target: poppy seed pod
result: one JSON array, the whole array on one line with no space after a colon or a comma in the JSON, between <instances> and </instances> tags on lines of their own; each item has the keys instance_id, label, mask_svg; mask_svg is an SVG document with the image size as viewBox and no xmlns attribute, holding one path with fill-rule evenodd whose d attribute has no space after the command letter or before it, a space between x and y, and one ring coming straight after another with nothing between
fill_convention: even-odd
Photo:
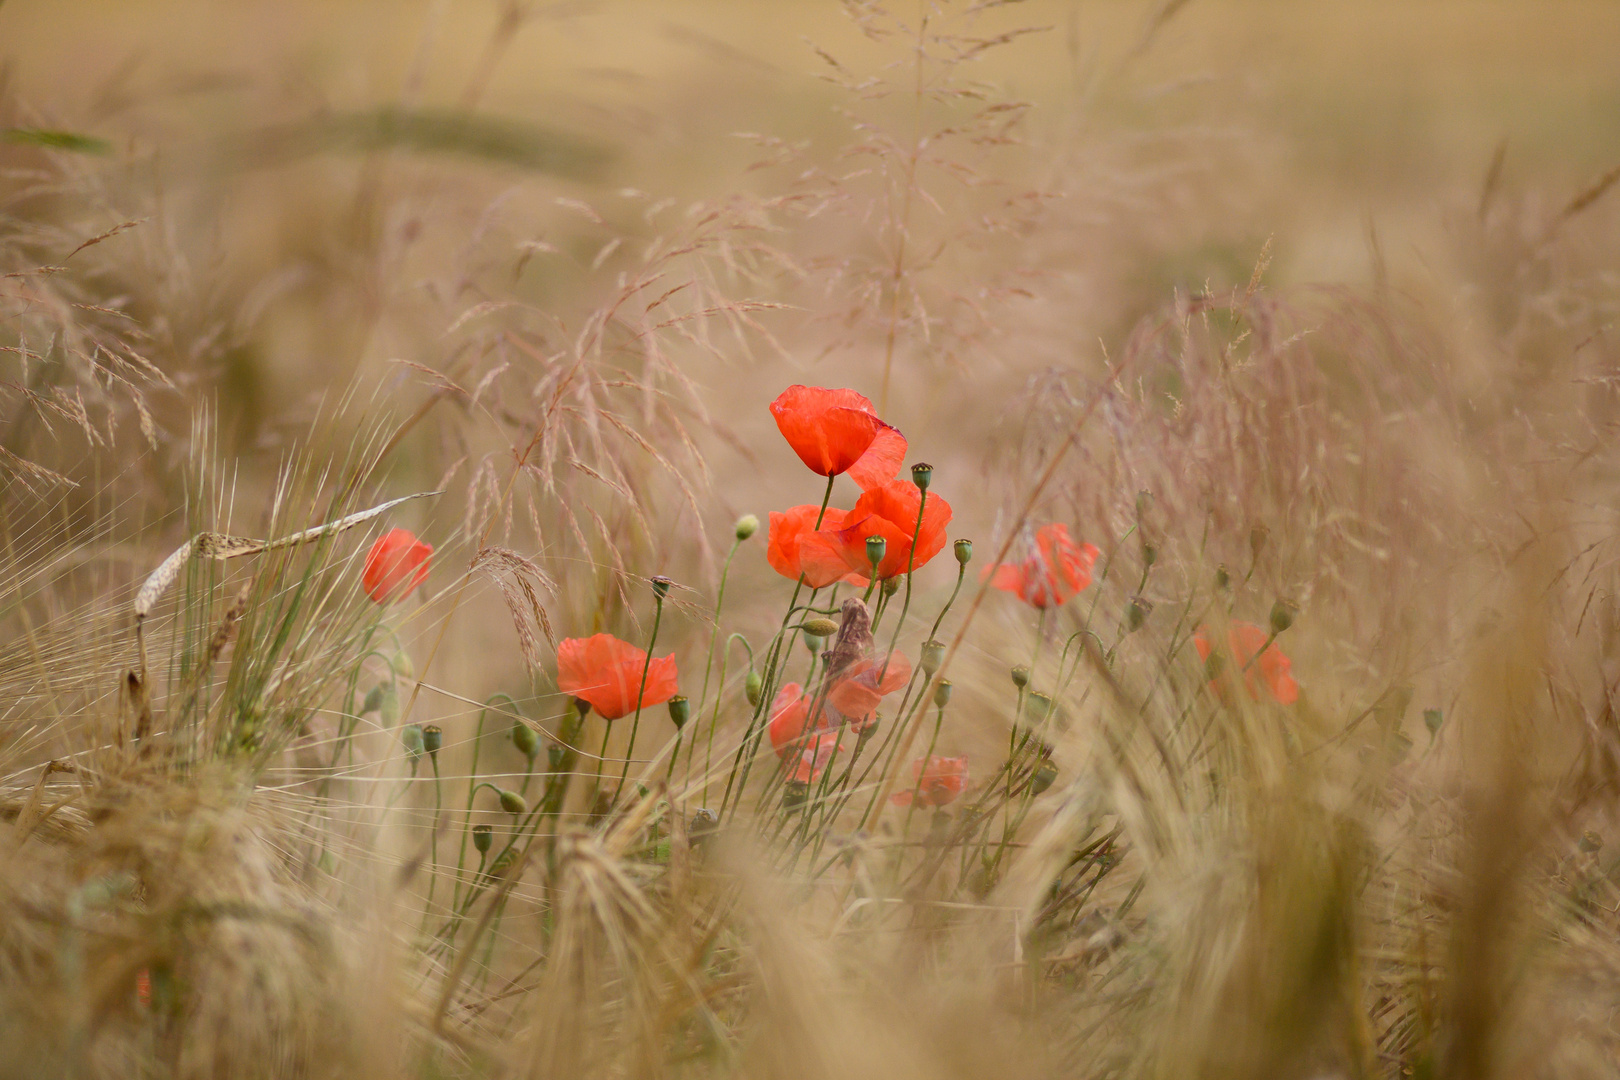
<instances>
[{"instance_id":1,"label":"poppy seed pod","mask_svg":"<svg viewBox=\"0 0 1620 1080\"><path fill-rule=\"evenodd\" d=\"M887 597L895 595L898 591L900 587L900 582L896 577L884 580L882 587L882 594Z\"/></svg>"},{"instance_id":2,"label":"poppy seed pod","mask_svg":"<svg viewBox=\"0 0 1620 1080\"><path fill-rule=\"evenodd\" d=\"M547 748L548 763L552 772L561 769L566 757L567 751L566 747L559 743L550 743Z\"/></svg>"},{"instance_id":3,"label":"poppy seed pod","mask_svg":"<svg viewBox=\"0 0 1620 1080\"><path fill-rule=\"evenodd\" d=\"M760 522L756 515L748 514L739 518L735 524L734 531L735 538L739 541L747 540L758 530Z\"/></svg>"},{"instance_id":4,"label":"poppy seed pod","mask_svg":"<svg viewBox=\"0 0 1620 1080\"><path fill-rule=\"evenodd\" d=\"M938 670L943 662L945 651L945 645L937 640L931 639L921 645L919 656L919 665L926 675L931 678Z\"/></svg>"},{"instance_id":5,"label":"poppy seed pod","mask_svg":"<svg viewBox=\"0 0 1620 1080\"><path fill-rule=\"evenodd\" d=\"M1251 557L1257 563L1267 544L1269 537L1269 528L1263 525L1256 525L1251 529L1250 538Z\"/></svg>"},{"instance_id":6,"label":"poppy seed pod","mask_svg":"<svg viewBox=\"0 0 1620 1080\"><path fill-rule=\"evenodd\" d=\"M745 696L751 706L757 707L762 698L763 690L763 680L759 673L750 667L745 680Z\"/></svg>"},{"instance_id":7,"label":"poppy seed pod","mask_svg":"<svg viewBox=\"0 0 1620 1080\"><path fill-rule=\"evenodd\" d=\"M933 468L930 464L922 463L916 463L911 466L911 473L913 482L919 489L926 491L930 485Z\"/></svg>"},{"instance_id":8,"label":"poppy seed pod","mask_svg":"<svg viewBox=\"0 0 1620 1080\"><path fill-rule=\"evenodd\" d=\"M1601 849L1603 845L1603 839L1600 834L1592 830L1586 830L1582 835L1578 843L1579 850L1586 853L1592 853Z\"/></svg>"},{"instance_id":9,"label":"poppy seed pod","mask_svg":"<svg viewBox=\"0 0 1620 1080\"><path fill-rule=\"evenodd\" d=\"M1217 566L1215 573L1215 585L1218 590L1224 591L1230 587L1231 581L1230 572L1224 563Z\"/></svg>"},{"instance_id":10,"label":"poppy seed pod","mask_svg":"<svg viewBox=\"0 0 1620 1080\"><path fill-rule=\"evenodd\" d=\"M360 710L361 714L380 712L388 689L388 684L380 683L367 692Z\"/></svg>"},{"instance_id":11,"label":"poppy seed pod","mask_svg":"<svg viewBox=\"0 0 1620 1080\"><path fill-rule=\"evenodd\" d=\"M933 699L936 706L941 709L947 706L951 698L952 686L950 680L940 680L935 689Z\"/></svg>"},{"instance_id":12,"label":"poppy seed pod","mask_svg":"<svg viewBox=\"0 0 1620 1080\"><path fill-rule=\"evenodd\" d=\"M672 721L678 730L682 729L690 716L690 702L686 697L677 695L669 700L668 705L669 714Z\"/></svg>"},{"instance_id":13,"label":"poppy seed pod","mask_svg":"<svg viewBox=\"0 0 1620 1080\"><path fill-rule=\"evenodd\" d=\"M1139 596L1133 596L1126 607L1125 619L1128 632L1135 632L1143 626L1147 617L1151 612L1153 605L1148 601Z\"/></svg>"},{"instance_id":14,"label":"poppy seed pod","mask_svg":"<svg viewBox=\"0 0 1620 1080\"><path fill-rule=\"evenodd\" d=\"M808 784L802 781L790 780L783 784L782 804L784 811L790 812L801 808L806 801L808 790Z\"/></svg>"},{"instance_id":15,"label":"poppy seed pod","mask_svg":"<svg viewBox=\"0 0 1620 1080\"><path fill-rule=\"evenodd\" d=\"M539 742L537 733L521 720L515 720L511 732L511 739L518 750L532 762L538 752Z\"/></svg>"},{"instance_id":16,"label":"poppy seed pod","mask_svg":"<svg viewBox=\"0 0 1620 1080\"><path fill-rule=\"evenodd\" d=\"M1052 700L1048 695L1037 692L1031 692L1026 695L1025 705L1027 714L1033 722L1041 722L1048 718L1052 712L1053 704Z\"/></svg>"},{"instance_id":17,"label":"poppy seed pod","mask_svg":"<svg viewBox=\"0 0 1620 1080\"><path fill-rule=\"evenodd\" d=\"M875 567L882 563L887 549L887 542L885 538L879 535L871 535L866 538L865 545L867 558L870 564Z\"/></svg>"},{"instance_id":18,"label":"poppy seed pod","mask_svg":"<svg viewBox=\"0 0 1620 1080\"><path fill-rule=\"evenodd\" d=\"M1136 495L1135 506L1136 516L1139 521L1151 507L1153 502L1153 497L1151 492L1145 489L1140 489Z\"/></svg>"},{"instance_id":19,"label":"poppy seed pod","mask_svg":"<svg viewBox=\"0 0 1620 1080\"><path fill-rule=\"evenodd\" d=\"M828 638L837 633L839 626L834 620L824 617L819 617L805 621L802 625L805 633L818 638Z\"/></svg>"},{"instance_id":20,"label":"poppy seed pod","mask_svg":"<svg viewBox=\"0 0 1620 1080\"><path fill-rule=\"evenodd\" d=\"M498 788L498 797L502 809L515 816L521 815L527 812L528 806L526 801L520 793Z\"/></svg>"},{"instance_id":21,"label":"poppy seed pod","mask_svg":"<svg viewBox=\"0 0 1620 1080\"><path fill-rule=\"evenodd\" d=\"M1145 543L1142 546L1142 555L1143 563L1145 568L1153 566L1157 562L1158 550L1155 544Z\"/></svg>"},{"instance_id":22,"label":"poppy seed pod","mask_svg":"<svg viewBox=\"0 0 1620 1080\"><path fill-rule=\"evenodd\" d=\"M672 579L662 575L658 575L651 578L650 581L657 599L661 600L666 597L670 588L673 583Z\"/></svg>"},{"instance_id":23,"label":"poppy seed pod","mask_svg":"<svg viewBox=\"0 0 1620 1080\"><path fill-rule=\"evenodd\" d=\"M1056 780L1058 773L1057 769L1051 762L1043 760L1033 773L1030 783L1033 794L1039 795L1049 789Z\"/></svg>"},{"instance_id":24,"label":"poppy seed pod","mask_svg":"<svg viewBox=\"0 0 1620 1080\"><path fill-rule=\"evenodd\" d=\"M1016 687L1020 689L1027 687L1031 677L1031 671L1029 667L1023 665L1019 665L1011 668L1011 678Z\"/></svg>"},{"instance_id":25,"label":"poppy seed pod","mask_svg":"<svg viewBox=\"0 0 1620 1080\"><path fill-rule=\"evenodd\" d=\"M411 724L403 728L401 732L401 738L406 750L413 759L418 759L426 752L424 730L417 725Z\"/></svg>"},{"instance_id":26,"label":"poppy seed pod","mask_svg":"<svg viewBox=\"0 0 1620 1080\"><path fill-rule=\"evenodd\" d=\"M591 708L590 702L584 698L576 697L573 703L576 711L580 719L583 720L589 712Z\"/></svg>"},{"instance_id":27,"label":"poppy seed pod","mask_svg":"<svg viewBox=\"0 0 1620 1080\"><path fill-rule=\"evenodd\" d=\"M491 864L488 873L489 878L495 878L504 874L517 860L519 853L516 848L508 847Z\"/></svg>"},{"instance_id":28,"label":"poppy seed pod","mask_svg":"<svg viewBox=\"0 0 1620 1080\"><path fill-rule=\"evenodd\" d=\"M1436 737L1443 723L1443 714L1441 709L1424 709L1423 719L1425 726L1432 738Z\"/></svg>"},{"instance_id":29,"label":"poppy seed pod","mask_svg":"<svg viewBox=\"0 0 1620 1080\"><path fill-rule=\"evenodd\" d=\"M1279 598L1274 603L1270 612L1269 621L1270 627L1273 634L1281 634L1293 625L1297 611L1297 607L1288 601Z\"/></svg>"},{"instance_id":30,"label":"poppy seed pod","mask_svg":"<svg viewBox=\"0 0 1620 1080\"><path fill-rule=\"evenodd\" d=\"M443 738L442 729L437 725L428 725L422 729L424 747L427 753L435 757L443 744Z\"/></svg>"},{"instance_id":31,"label":"poppy seed pod","mask_svg":"<svg viewBox=\"0 0 1620 1080\"><path fill-rule=\"evenodd\" d=\"M493 827L485 822L474 826L472 836L474 847L481 854L487 854L491 848L493 839Z\"/></svg>"},{"instance_id":32,"label":"poppy seed pod","mask_svg":"<svg viewBox=\"0 0 1620 1080\"><path fill-rule=\"evenodd\" d=\"M965 567L971 560L973 551L973 544L971 540L965 539L958 539L954 544L954 550L956 559L960 565Z\"/></svg>"}]
</instances>

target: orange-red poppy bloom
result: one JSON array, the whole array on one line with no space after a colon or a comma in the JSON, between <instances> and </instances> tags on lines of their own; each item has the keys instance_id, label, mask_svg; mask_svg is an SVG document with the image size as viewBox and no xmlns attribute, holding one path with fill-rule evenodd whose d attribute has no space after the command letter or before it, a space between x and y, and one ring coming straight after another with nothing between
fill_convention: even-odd
<instances>
[{"instance_id":1,"label":"orange-red poppy bloom","mask_svg":"<svg viewBox=\"0 0 1620 1080\"><path fill-rule=\"evenodd\" d=\"M818 726L811 722L809 712L810 703L799 683L789 683L779 691L772 703L768 732L771 743L778 756L784 758L793 751L803 749L807 742L807 736Z\"/></svg>"},{"instance_id":2,"label":"orange-red poppy bloom","mask_svg":"<svg viewBox=\"0 0 1620 1080\"><path fill-rule=\"evenodd\" d=\"M855 391L794 385L785 390L769 407L783 436L807 467L825 477L846 473L865 490L893 479L902 467L907 444L900 432L878 418L869 400Z\"/></svg>"},{"instance_id":3,"label":"orange-red poppy bloom","mask_svg":"<svg viewBox=\"0 0 1620 1080\"><path fill-rule=\"evenodd\" d=\"M992 586L1015 594L1036 608L1058 607L1091 584L1093 567L1100 550L1090 543L1078 544L1071 538L1064 524L1048 524L1035 532L1035 551L1018 563L999 565L986 571Z\"/></svg>"},{"instance_id":4,"label":"orange-red poppy bloom","mask_svg":"<svg viewBox=\"0 0 1620 1080\"><path fill-rule=\"evenodd\" d=\"M378 538L368 552L362 572L362 584L369 598L380 604L404 598L425 580L429 572L433 548L408 530L395 528Z\"/></svg>"},{"instance_id":5,"label":"orange-red poppy bloom","mask_svg":"<svg viewBox=\"0 0 1620 1080\"><path fill-rule=\"evenodd\" d=\"M152 984L149 969L142 968L137 971L135 978L135 988L137 1001L143 1006L150 1007L152 1003Z\"/></svg>"},{"instance_id":6,"label":"orange-red poppy bloom","mask_svg":"<svg viewBox=\"0 0 1620 1080\"><path fill-rule=\"evenodd\" d=\"M912 669L908 659L898 651L893 651L887 659L861 659L841 675L828 694L829 705L857 734L862 733L875 722L875 712L882 698L904 687L911 679Z\"/></svg>"},{"instance_id":7,"label":"orange-red poppy bloom","mask_svg":"<svg viewBox=\"0 0 1620 1080\"><path fill-rule=\"evenodd\" d=\"M941 807L955 800L966 789L969 777L967 756L949 757L935 755L917 759L911 764L915 781L912 789L896 792L890 799L897 805L910 805L913 801L928 806Z\"/></svg>"},{"instance_id":8,"label":"orange-red poppy bloom","mask_svg":"<svg viewBox=\"0 0 1620 1080\"><path fill-rule=\"evenodd\" d=\"M880 535L885 541L885 553L877 569L879 579L888 579L922 567L943 549L947 540L946 529L953 515L950 505L936 494L928 493L924 504L924 493L911 482L894 480L865 491L837 529L824 528L801 535L798 546L800 562L807 576L854 575L857 583L866 584L871 572L866 538ZM919 506L923 509L919 528Z\"/></svg>"},{"instance_id":9,"label":"orange-red poppy bloom","mask_svg":"<svg viewBox=\"0 0 1620 1080\"><path fill-rule=\"evenodd\" d=\"M605 633L585 638L566 638L558 645L558 687L563 692L586 701L606 720L613 720L635 711L645 667L646 683L640 704L643 708L668 701L679 690L676 662L673 654L647 662L647 652Z\"/></svg>"},{"instance_id":10,"label":"orange-red poppy bloom","mask_svg":"<svg viewBox=\"0 0 1620 1080\"><path fill-rule=\"evenodd\" d=\"M852 574L843 565L819 564L806 568L801 559L802 538L815 532L819 513L822 529L836 531L844 526L846 515L844 511L829 507L823 512L817 505L801 505L782 512L772 512L769 516L767 559L772 568L795 582L802 576L812 588L821 588L841 580L865 585L865 578Z\"/></svg>"},{"instance_id":11,"label":"orange-red poppy bloom","mask_svg":"<svg viewBox=\"0 0 1620 1080\"><path fill-rule=\"evenodd\" d=\"M796 761L792 763L792 772L787 779L800 783L814 783L837 755L846 751L842 744L844 733L840 730L824 730L817 733L799 753Z\"/></svg>"},{"instance_id":12,"label":"orange-red poppy bloom","mask_svg":"<svg viewBox=\"0 0 1620 1080\"><path fill-rule=\"evenodd\" d=\"M1291 661L1280 649L1264 628L1251 623L1234 621L1230 625L1228 640L1231 660L1243 674L1244 683L1251 697L1258 699L1262 687L1280 704L1289 706L1298 699L1298 685L1291 673ZM1206 666L1214 649L1207 627L1199 627L1194 634L1195 649ZM1224 672L1220 672L1210 684L1220 693Z\"/></svg>"}]
</instances>

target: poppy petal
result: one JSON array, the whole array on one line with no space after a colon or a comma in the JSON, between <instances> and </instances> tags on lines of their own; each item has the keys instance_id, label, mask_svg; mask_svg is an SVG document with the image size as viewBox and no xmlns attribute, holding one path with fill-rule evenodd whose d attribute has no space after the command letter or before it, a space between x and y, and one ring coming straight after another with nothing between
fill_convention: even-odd
<instances>
[{"instance_id":1,"label":"poppy petal","mask_svg":"<svg viewBox=\"0 0 1620 1080\"><path fill-rule=\"evenodd\" d=\"M894 480L903 466L908 444L904 436L896 429L884 423L875 434L871 443L859 459L848 468L848 475L865 491Z\"/></svg>"}]
</instances>

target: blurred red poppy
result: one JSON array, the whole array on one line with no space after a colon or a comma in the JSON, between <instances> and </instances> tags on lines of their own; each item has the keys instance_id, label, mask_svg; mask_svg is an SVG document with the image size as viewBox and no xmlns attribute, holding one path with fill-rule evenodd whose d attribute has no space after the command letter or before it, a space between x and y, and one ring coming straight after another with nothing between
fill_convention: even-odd
<instances>
[{"instance_id":1,"label":"blurred red poppy","mask_svg":"<svg viewBox=\"0 0 1620 1080\"><path fill-rule=\"evenodd\" d=\"M799 560L807 576L854 575L857 583L867 584L871 571L866 538L880 535L885 541L885 552L877 570L879 579L888 579L922 567L944 548L953 511L946 501L930 492L923 503L924 493L909 481L895 480L865 491L837 529L825 528L801 536L799 543ZM919 507L923 507L920 529L918 525ZM915 530L915 558L912 550Z\"/></svg>"},{"instance_id":2,"label":"blurred red poppy","mask_svg":"<svg viewBox=\"0 0 1620 1080\"><path fill-rule=\"evenodd\" d=\"M771 743L778 756L784 758L793 751L803 749L807 741L806 737L816 726L810 722L809 709L810 704L799 683L789 683L779 691L772 703L768 732Z\"/></svg>"},{"instance_id":3,"label":"blurred red poppy","mask_svg":"<svg viewBox=\"0 0 1620 1080\"><path fill-rule=\"evenodd\" d=\"M866 579L848 572L842 565L819 564L814 567L804 567L801 557L801 542L804 537L813 533L819 513L823 530L837 530L843 527L846 517L845 511L829 507L823 513L817 505L801 505L782 512L772 512L769 516L767 559L770 565L782 575L796 582L802 575L812 588L821 588L841 580L864 585Z\"/></svg>"},{"instance_id":4,"label":"blurred red poppy","mask_svg":"<svg viewBox=\"0 0 1620 1080\"><path fill-rule=\"evenodd\" d=\"M564 639L557 648L559 690L586 701L606 720L613 720L635 711L637 707L637 694L646 668L646 683L641 702L643 708L668 701L678 691L676 662L673 655L653 659L648 666L646 652L608 634L597 634L590 637Z\"/></svg>"},{"instance_id":5,"label":"blurred red poppy","mask_svg":"<svg viewBox=\"0 0 1620 1080\"><path fill-rule=\"evenodd\" d=\"M967 757L931 756L915 760L911 765L915 781L912 789L896 792L890 799L897 805L909 805L914 801L926 806L941 807L955 800L966 788L969 777Z\"/></svg>"},{"instance_id":6,"label":"blurred red poppy","mask_svg":"<svg viewBox=\"0 0 1620 1080\"><path fill-rule=\"evenodd\" d=\"M901 433L878 418L869 400L855 391L791 385L769 406L780 431L807 467L820 475L831 477L845 472L865 490L893 479L902 467L907 445Z\"/></svg>"},{"instance_id":7,"label":"blurred red poppy","mask_svg":"<svg viewBox=\"0 0 1620 1080\"><path fill-rule=\"evenodd\" d=\"M801 750L792 772L788 779L800 783L812 783L819 779L822 773L836 755L845 752L842 744L843 734L842 730L825 730L814 736L807 747Z\"/></svg>"},{"instance_id":8,"label":"blurred red poppy","mask_svg":"<svg viewBox=\"0 0 1620 1080\"><path fill-rule=\"evenodd\" d=\"M1036 550L1019 563L999 565L986 571L992 586L1015 594L1038 609L1061 605L1088 586L1092 579L1092 570L1100 550L1090 543L1078 544L1071 538L1064 524L1048 524L1035 532Z\"/></svg>"},{"instance_id":9,"label":"blurred red poppy","mask_svg":"<svg viewBox=\"0 0 1620 1080\"><path fill-rule=\"evenodd\" d=\"M136 998L142 1006L150 1007L152 1003L152 984L149 969L141 968L136 972L135 981Z\"/></svg>"},{"instance_id":10,"label":"blurred red poppy","mask_svg":"<svg viewBox=\"0 0 1620 1080\"><path fill-rule=\"evenodd\" d=\"M1228 640L1231 661L1243 672L1244 683L1251 698L1258 699L1262 686L1282 705L1292 705L1298 698L1298 685L1291 673L1291 661L1280 649L1264 628L1251 623L1234 621L1230 625ZM1207 665L1214 650L1207 627L1200 626L1195 632L1194 643L1201 660ZM1218 672L1210 686L1220 693L1224 672Z\"/></svg>"},{"instance_id":11,"label":"blurred red poppy","mask_svg":"<svg viewBox=\"0 0 1620 1080\"><path fill-rule=\"evenodd\" d=\"M863 659L856 662L841 676L828 694L829 704L850 726L857 734L863 733L875 720L875 712L882 698L904 687L911 679L912 669L908 660L900 651L893 651L887 659Z\"/></svg>"},{"instance_id":12,"label":"blurred red poppy","mask_svg":"<svg viewBox=\"0 0 1620 1080\"><path fill-rule=\"evenodd\" d=\"M395 528L378 538L368 552L362 573L362 584L369 597L378 604L403 599L428 577L433 548L408 530Z\"/></svg>"}]
</instances>

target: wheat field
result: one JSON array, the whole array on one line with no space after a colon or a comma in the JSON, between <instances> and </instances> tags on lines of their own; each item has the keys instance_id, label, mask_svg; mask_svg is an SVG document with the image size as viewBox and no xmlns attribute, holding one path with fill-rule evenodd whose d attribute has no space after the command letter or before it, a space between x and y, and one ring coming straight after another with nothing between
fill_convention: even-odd
<instances>
[{"instance_id":1,"label":"wheat field","mask_svg":"<svg viewBox=\"0 0 1620 1080\"><path fill-rule=\"evenodd\" d=\"M1620 715L1620 8L1601 2L1230 0L237 0L4 0L0 24L0 1077L688 1078L1578 1078L1620 1076Z\"/></svg>"}]
</instances>

